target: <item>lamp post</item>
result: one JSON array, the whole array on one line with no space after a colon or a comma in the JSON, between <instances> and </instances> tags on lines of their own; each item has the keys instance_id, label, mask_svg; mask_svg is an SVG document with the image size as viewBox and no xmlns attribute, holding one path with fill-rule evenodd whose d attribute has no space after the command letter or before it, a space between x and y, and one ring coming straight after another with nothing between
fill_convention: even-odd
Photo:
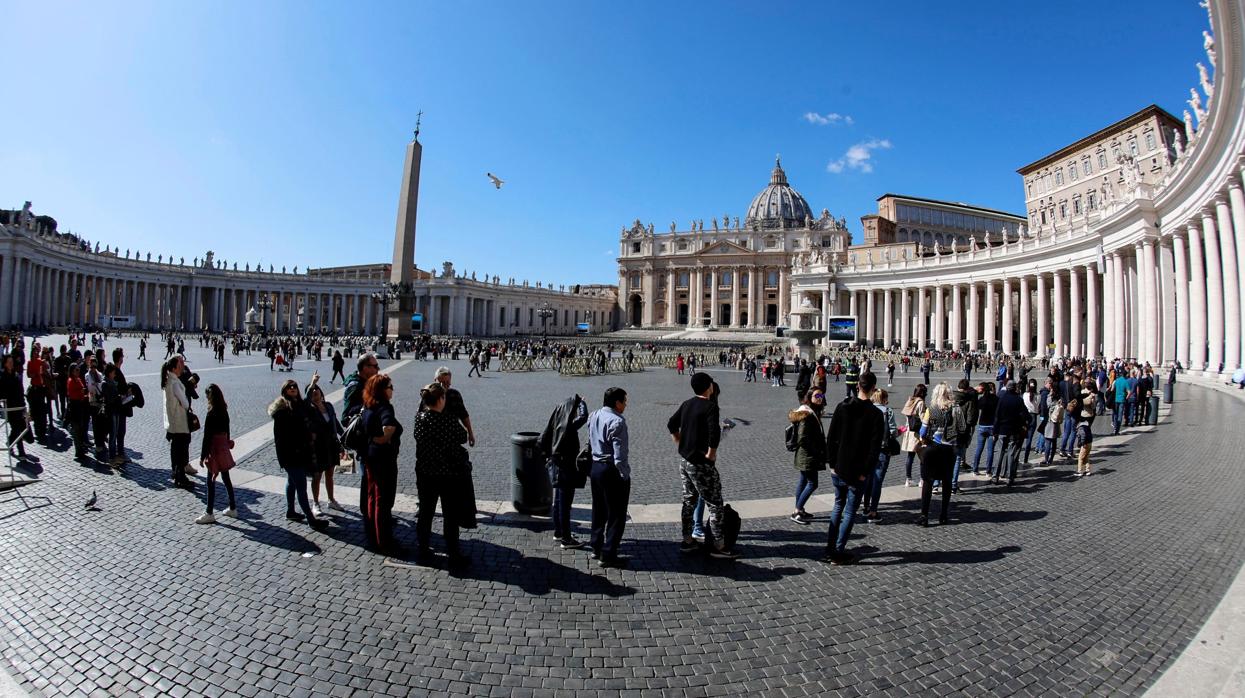
<instances>
[{"instance_id":1,"label":"lamp post","mask_svg":"<svg viewBox=\"0 0 1245 698\"><path fill-rule=\"evenodd\" d=\"M412 285L408 282L382 282L379 289L370 294L371 299L382 307L382 316L380 342L384 343L387 335L388 307L396 302L405 295L411 293Z\"/></svg>"},{"instance_id":2,"label":"lamp post","mask_svg":"<svg viewBox=\"0 0 1245 698\"><path fill-rule=\"evenodd\" d=\"M556 310L553 309L549 302L545 301L540 306L537 311L537 315L542 319L542 339L547 342L547 323L548 319L556 314Z\"/></svg>"},{"instance_id":3,"label":"lamp post","mask_svg":"<svg viewBox=\"0 0 1245 698\"><path fill-rule=\"evenodd\" d=\"M257 299L255 307L262 311L262 326L267 333L267 313L275 307L273 302L269 294L257 292Z\"/></svg>"}]
</instances>

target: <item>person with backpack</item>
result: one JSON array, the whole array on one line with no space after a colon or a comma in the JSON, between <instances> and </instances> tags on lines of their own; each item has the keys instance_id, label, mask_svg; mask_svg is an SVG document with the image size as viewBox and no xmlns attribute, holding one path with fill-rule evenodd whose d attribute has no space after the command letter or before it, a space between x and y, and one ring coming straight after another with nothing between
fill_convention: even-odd
<instances>
[{"instance_id":1,"label":"person with backpack","mask_svg":"<svg viewBox=\"0 0 1245 698\"><path fill-rule=\"evenodd\" d=\"M547 462L547 468L554 493L553 509L552 513L555 543L563 549L580 549L584 544L572 535L571 509L576 489L585 487L587 473L579 469L578 458L580 448L578 430L588 422L587 403L576 393L556 407L538 441L538 445Z\"/></svg>"},{"instance_id":2,"label":"person with backpack","mask_svg":"<svg viewBox=\"0 0 1245 698\"><path fill-rule=\"evenodd\" d=\"M967 424L962 405L955 402L948 385L943 382L935 386L923 417L921 467L922 482L921 501L921 512L917 520L918 526L927 527L934 482L948 480L951 476L950 470L955 467L955 446L958 442L960 428ZM949 507L953 487L946 486L941 491L942 506L939 518L940 525L947 525L949 518Z\"/></svg>"},{"instance_id":3,"label":"person with backpack","mask_svg":"<svg viewBox=\"0 0 1245 698\"><path fill-rule=\"evenodd\" d=\"M681 514L683 541L680 547L681 552L688 553L697 551L701 545L692 537L694 512L698 498L703 499L709 511L709 528L714 540L709 553L713 557L732 560L738 556L724 535L723 525L726 506L722 496L720 475L716 467L717 449L722 435L717 404L711 398L715 383L709 374L692 374L691 387L695 395L682 403L680 407L668 420L667 427L682 459L680 470L682 482L682 509Z\"/></svg>"},{"instance_id":4,"label":"person with backpack","mask_svg":"<svg viewBox=\"0 0 1245 698\"><path fill-rule=\"evenodd\" d=\"M795 510L789 517L793 522L802 525L809 525L813 517L805 511L805 504L818 487L819 472L825 470L825 437L821 422L821 415L825 406L825 393L822 389L809 391L798 408L789 412L789 424L786 429L785 438L787 450L794 453L794 467L800 473L796 487Z\"/></svg>"},{"instance_id":5,"label":"person with backpack","mask_svg":"<svg viewBox=\"0 0 1245 698\"><path fill-rule=\"evenodd\" d=\"M956 437L953 443L955 454L955 462L952 468L951 478L952 494L959 493L958 480L961 472L967 470L967 451L975 434L980 411L979 406L980 395L972 388L970 382L966 379L961 379L957 385L957 389L953 394L952 400L959 408L958 414L962 419L962 424L956 430Z\"/></svg>"},{"instance_id":6,"label":"person with backpack","mask_svg":"<svg viewBox=\"0 0 1245 698\"><path fill-rule=\"evenodd\" d=\"M855 558L844 551L854 522L856 508L864 497L865 486L870 472L876 465L886 427L883 414L872 404L871 397L877 382L876 376L868 371L859 375L857 393L852 398L837 405L828 430L826 451L831 473L831 483L835 490L835 504L830 518L826 551L821 561L837 565L851 564Z\"/></svg>"},{"instance_id":7,"label":"person with backpack","mask_svg":"<svg viewBox=\"0 0 1245 698\"><path fill-rule=\"evenodd\" d=\"M907 458L905 470L905 487L912 487L912 467L915 459L921 424L921 417L924 413L927 389L925 384L918 384L900 412L906 419L906 428L903 433L901 441L901 452L907 452Z\"/></svg>"},{"instance_id":8,"label":"person with backpack","mask_svg":"<svg viewBox=\"0 0 1245 698\"><path fill-rule=\"evenodd\" d=\"M344 379L344 402L342 417L346 433L345 440L346 446L355 452L355 462L360 475L360 512L364 529L368 529L370 525L369 480L365 464L367 452L367 438L360 439L357 435L363 435L364 429L361 421L364 408L363 397L364 388L368 380L379 373L379 362L376 354L368 352L358 356L355 372Z\"/></svg>"}]
</instances>

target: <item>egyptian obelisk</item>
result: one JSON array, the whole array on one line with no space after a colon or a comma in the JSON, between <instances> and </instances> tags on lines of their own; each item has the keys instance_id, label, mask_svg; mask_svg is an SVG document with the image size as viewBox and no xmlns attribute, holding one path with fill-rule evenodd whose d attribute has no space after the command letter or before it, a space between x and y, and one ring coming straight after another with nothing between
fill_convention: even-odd
<instances>
[{"instance_id":1,"label":"egyptian obelisk","mask_svg":"<svg viewBox=\"0 0 1245 698\"><path fill-rule=\"evenodd\" d=\"M399 200L390 281L404 284L404 288L409 289L414 277L414 258L419 180L423 146L418 142L419 124L418 118L414 135L407 147ZM390 309L387 321L388 335L406 340L412 337L412 314L414 310L414 295L408 292L402 294Z\"/></svg>"}]
</instances>

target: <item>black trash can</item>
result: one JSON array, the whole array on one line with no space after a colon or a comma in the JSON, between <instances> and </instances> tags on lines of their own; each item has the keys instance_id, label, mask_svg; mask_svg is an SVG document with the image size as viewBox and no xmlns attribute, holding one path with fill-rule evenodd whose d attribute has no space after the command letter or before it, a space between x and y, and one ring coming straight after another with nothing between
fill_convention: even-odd
<instances>
[{"instance_id":1,"label":"black trash can","mask_svg":"<svg viewBox=\"0 0 1245 698\"><path fill-rule=\"evenodd\" d=\"M1174 397L1174 383L1169 382L1164 384L1163 393L1163 401L1167 404L1172 404Z\"/></svg>"},{"instance_id":2,"label":"black trash can","mask_svg":"<svg viewBox=\"0 0 1245 698\"><path fill-rule=\"evenodd\" d=\"M1149 410L1147 422L1148 425L1157 425L1159 406L1159 397L1152 394L1149 399Z\"/></svg>"},{"instance_id":3,"label":"black trash can","mask_svg":"<svg viewBox=\"0 0 1245 698\"><path fill-rule=\"evenodd\" d=\"M539 432L519 432L511 436L512 450L512 504L518 513L544 516L549 514L552 502L552 488L545 466L544 459L537 447Z\"/></svg>"}]
</instances>

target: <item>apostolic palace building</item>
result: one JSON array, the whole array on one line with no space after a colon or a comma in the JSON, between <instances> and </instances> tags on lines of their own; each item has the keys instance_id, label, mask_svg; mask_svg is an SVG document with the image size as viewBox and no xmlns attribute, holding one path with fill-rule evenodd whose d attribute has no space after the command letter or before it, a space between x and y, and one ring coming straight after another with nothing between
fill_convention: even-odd
<instances>
[{"instance_id":1,"label":"apostolic palace building","mask_svg":"<svg viewBox=\"0 0 1245 698\"><path fill-rule=\"evenodd\" d=\"M1019 169L1026 211L1018 215L949 202L889 194L878 199L878 214L863 216L860 243L851 246L846 224L823 210L818 217L776 163L768 184L753 200L742 221L728 217L660 233L638 221L622 232L618 296L625 325L653 328L771 331L788 323L790 310L807 304L827 315L855 317L859 342L870 346L1133 357L1161 365L1173 362L1207 373L1233 372L1242 363L1242 253L1245 249L1245 125L1244 4L1237 2L1211 2L1212 31L1203 35L1207 63L1189 67L1193 86L1182 119L1152 105Z\"/></svg>"}]
</instances>

